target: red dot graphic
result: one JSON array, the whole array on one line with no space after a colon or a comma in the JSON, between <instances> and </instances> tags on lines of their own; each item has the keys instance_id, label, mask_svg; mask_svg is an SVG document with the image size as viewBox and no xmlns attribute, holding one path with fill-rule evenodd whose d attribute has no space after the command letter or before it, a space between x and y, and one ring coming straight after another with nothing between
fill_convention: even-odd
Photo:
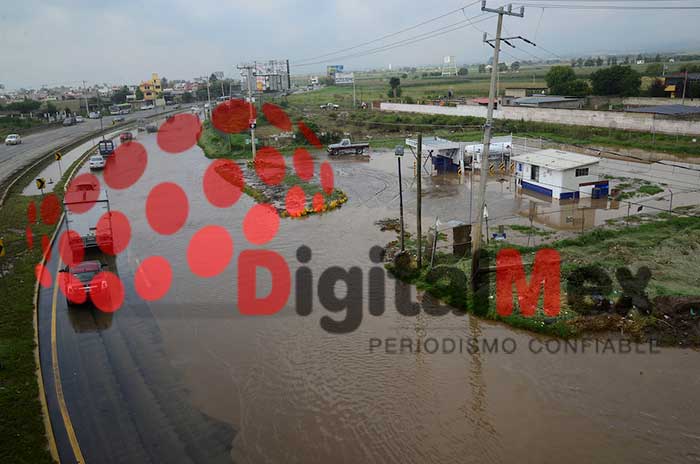
<instances>
[{"instance_id":1,"label":"red dot graphic","mask_svg":"<svg viewBox=\"0 0 700 464\"><path fill-rule=\"evenodd\" d=\"M128 218L122 213L118 211L110 211L101 216L96 225L96 239L98 247L105 253L111 255L116 255L124 251L130 242L131 234L131 227Z\"/></svg>"},{"instance_id":2,"label":"red dot graphic","mask_svg":"<svg viewBox=\"0 0 700 464\"><path fill-rule=\"evenodd\" d=\"M268 242L274 238L279 228L280 220L276 210L272 205L266 204L256 204L249 210L244 219L243 224L243 231L248 241L257 245L261 245Z\"/></svg>"},{"instance_id":3,"label":"red dot graphic","mask_svg":"<svg viewBox=\"0 0 700 464\"><path fill-rule=\"evenodd\" d=\"M69 230L62 233L59 240L59 253L63 261L70 266L82 262L84 258L84 251L83 241L80 235L74 231Z\"/></svg>"},{"instance_id":4,"label":"red dot graphic","mask_svg":"<svg viewBox=\"0 0 700 464\"><path fill-rule=\"evenodd\" d=\"M95 286L90 295L93 303L100 311L111 313L120 308L124 300L124 287L120 278L115 274L109 271L103 271L94 276L91 282L91 286Z\"/></svg>"},{"instance_id":5,"label":"red dot graphic","mask_svg":"<svg viewBox=\"0 0 700 464\"><path fill-rule=\"evenodd\" d=\"M36 205L33 201L29 203L27 210L27 217L29 224L31 224L35 223L37 219L37 214Z\"/></svg>"},{"instance_id":6,"label":"red dot graphic","mask_svg":"<svg viewBox=\"0 0 700 464\"><path fill-rule=\"evenodd\" d=\"M39 282L42 287L47 288L51 287L52 281L51 275L50 273L43 264L40 263L35 266L35 274L36 278Z\"/></svg>"},{"instance_id":7,"label":"red dot graphic","mask_svg":"<svg viewBox=\"0 0 700 464\"><path fill-rule=\"evenodd\" d=\"M113 155L107 158L104 174L104 179L107 185L115 189L124 189L130 187L141 177L145 170L147 165L147 153L145 147L137 142L134 141L121 144L115 150Z\"/></svg>"},{"instance_id":8,"label":"red dot graphic","mask_svg":"<svg viewBox=\"0 0 700 464\"><path fill-rule=\"evenodd\" d=\"M309 143L313 145L318 148L323 147L320 141L313 131L303 122L298 122L298 126L300 130Z\"/></svg>"},{"instance_id":9,"label":"red dot graphic","mask_svg":"<svg viewBox=\"0 0 700 464\"><path fill-rule=\"evenodd\" d=\"M255 169L258 176L262 181L269 185L277 185L284 179L285 173L285 162L283 157L279 151L271 147L264 147L257 151L255 161Z\"/></svg>"},{"instance_id":10,"label":"red dot graphic","mask_svg":"<svg viewBox=\"0 0 700 464\"><path fill-rule=\"evenodd\" d=\"M239 133L249 128L249 119L256 117L256 110L254 106L241 99L232 99L216 106L212 113L212 123L215 128L226 133Z\"/></svg>"},{"instance_id":11,"label":"red dot graphic","mask_svg":"<svg viewBox=\"0 0 700 464\"><path fill-rule=\"evenodd\" d=\"M86 303L87 295L84 289L84 285L72 274L68 272L60 273L58 277L58 282L59 288L66 297L69 300L73 303L78 304Z\"/></svg>"},{"instance_id":12,"label":"red dot graphic","mask_svg":"<svg viewBox=\"0 0 700 464\"><path fill-rule=\"evenodd\" d=\"M300 186L294 186L288 190L285 201L286 205L286 209L288 213L292 216L297 216L301 214L305 207L306 199L305 194L303 190Z\"/></svg>"},{"instance_id":13,"label":"red dot graphic","mask_svg":"<svg viewBox=\"0 0 700 464\"><path fill-rule=\"evenodd\" d=\"M85 213L93 207L100 194L100 183L96 176L89 173L83 173L74 178L69 184L64 196L64 200L69 210L77 214Z\"/></svg>"},{"instance_id":14,"label":"red dot graphic","mask_svg":"<svg viewBox=\"0 0 700 464\"><path fill-rule=\"evenodd\" d=\"M240 168L234 161L218 159L211 163L205 172L203 179L203 189L206 196L210 203L215 206L221 208L229 207L236 203L241 195L244 183L242 173Z\"/></svg>"},{"instance_id":15,"label":"red dot graphic","mask_svg":"<svg viewBox=\"0 0 700 464\"><path fill-rule=\"evenodd\" d=\"M146 201L146 213L147 219L152 228L157 232L164 235L171 235L178 231L185 223L187 219L189 210L189 206L187 197L183 189L176 184L168 182L164 182L154 187L150 192Z\"/></svg>"},{"instance_id":16,"label":"red dot graphic","mask_svg":"<svg viewBox=\"0 0 700 464\"><path fill-rule=\"evenodd\" d=\"M267 121L274 125L278 128L285 131L292 131L292 124L289 118L285 112L279 106L269 103L265 103L262 108L264 114Z\"/></svg>"},{"instance_id":17,"label":"red dot graphic","mask_svg":"<svg viewBox=\"0 0 700 464\"><path fill-rule=\"evenodd\" d=\"M50 247L49 238L47 235L43 235L41 241L42 254L44 255L46 261L49 261L51 258L51 251Z\"/></svg>"},{"instance_id":18,"label":"red dot graphic","mask_svg":"<svg viewBox=\"0 0 700 464\"><path fill-rule=\"evenodd\" d=\"M159 299L166 295L170 288L172 283L172 269L168 260L160 256L151 256L142 262L136 271L134 279L134 284L136 292L145 300L150 301L154 301Z\"/></svg>"},{"instance_id":19,"label":"red dot graphic","mask_svg":"<svg viewBox=\"0 0 700 464\"><path fill-rule=\"evenodd\" d=\"M332 168L329 162L327 160L321 164L320 170L320 174L321 184L323 189L326 193L330 195L333 191L334 187L334 176Z\"/></svg>"},{"instance_id":20,"label":"red dot graphic","mask_svg":"<svg viewBox=\"0 0 700 464\"><path fill-rule=\"evenodd\" d=\"M45 196L41 203L40 208L40 213L42 222L47 225L51 225L55 224L58 220L61 210L61 206L58 197L53 193Z\"/></svg>"},{"instance_id":21,"label":"red dot graphic","mask_svg":"<svg viewBox=\"0 0 700 464\"><path fill-rule=\"evenodd\" d=\"M324 206L325 201L322 193L318 192L313 196L312 201L313 209L317 212L321 212Z\"/></svg>"},{"instance_id":22,"label":"red dot graphic","mask_svg":"<svg viewBox=\"0 0 700 464\"><path fill-rule=\"evenodd\" d=\"M221 273L229 263L233 255L233 241L227 230L220 226L208 225L197 231L191 239L188 246L187 253L187 258L190 269L193 274L202 277L212 277Z\"/></svg>"},{"instance_id":23,"label":"red dot graphic","mask_svg":"<svg viewBox=\"0 0 700 464\"><path fill-rule=\"evenodd\" d=\"M202 129L200 120L196 115L190 114L178 114L168 118L161 126L158 132L157 138L157 142L161 149L169 153L180 153L190 148L196 144L201 134Z\"/></svg>"},{"instance_id":24,"label":"red dot graphic","mask_svg":"<svg viewBox=\"0 0 700 464\"><path fill-rule=\"evenodd\" d=\"M302 148L300 148L295 150L293 157L293 162L296 173L298 177L305 181L309 180L313 177L314 171L314 167L313 160L311 156L308 151Z\"/></svg>"}]
</instances>

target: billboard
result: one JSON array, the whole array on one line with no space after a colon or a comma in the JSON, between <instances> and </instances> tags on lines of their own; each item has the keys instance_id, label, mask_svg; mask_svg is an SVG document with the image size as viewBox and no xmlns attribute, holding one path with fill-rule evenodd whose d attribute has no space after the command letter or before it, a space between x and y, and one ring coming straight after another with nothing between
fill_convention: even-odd
<instances>
[{"instance_id":1,"label":"billboard","mask_svg":"<svg viewBox=\"0 0 700 464\"><path fill-rule=\"evenodd\" d=\"M251 65L247 65L251 70L254 81L254 89L260 92L289 90L290 86L289 66L287 60L271 60L263 62L256 62ZM241 80L245 83L248 73L248 68L242 66L241 71Z\"/></svg>"},{"instance_id":2,"label":"billboard","mask_svg":"<svg viewBox=\"0 0 700 464\"><path fill-rule=\"evenodd\" d=\"M328 66L327 67L327 76L330 77L334 77L336 73L342 73L344 69L344 65L330 65Z\"/></svg>"},{"instance_id":3,"label":"billboard","mask_svg":"<svg viewBox=\"0 0 700 464\"><path fill-rule=\"evenodd\" d=\"M354 82L354 73L348 73L336 72L334 80L336 85L352 85Z\"/></svg>"}]
</instances>

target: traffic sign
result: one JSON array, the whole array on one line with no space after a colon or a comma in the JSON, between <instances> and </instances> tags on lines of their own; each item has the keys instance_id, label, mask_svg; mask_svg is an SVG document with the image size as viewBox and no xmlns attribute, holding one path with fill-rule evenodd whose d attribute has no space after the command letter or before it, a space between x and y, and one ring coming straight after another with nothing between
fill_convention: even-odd
<instances>
[{"instance_id":1,"label":"traffic sign","mask_svg":"<svg viewBox=\"0 0 700 464\"><path fill-rule=\"evenodd\" d=\"M36 182L36 185L39 190L43 190L44 189L46 184L46 180L43 178L37 178L35 182Z\"/></svg>"},{"instance_id":2,"label":"traffic sign","mask_svg":"<svg viewBox=\"0 0 700 464\"><path fill-rule=\"evenodd\" d=\"M515 172L515 163L513 160L510 164L510 170L511 174Z\"/></svg>"},{"instance_id":3,"label":"traffic sign","mask_svg":"<svg viewBox=\"0 0 700 464\"><path fill-rule=\"evenodd\" d=\"M489 172L491 175L495 174L495 166L494 164L490 164L489 167Z\"/></svg>"},{"instance_id":4,"label":"traffic sign","mask_svg":"<svg viewBox=\"0 0 700 464\"><path fill-rule=\"evenodd\" d=\"M499 165L499 172L504 173L506 172L506 167L505 162L501 162Z\"/></svg>"},{"instance_id":5,"label":"traffic sign","mask_svg":"<svg viewBox=\"0 0 700 464\"><path fill-rule=\"evenodd\" d=\"M256 127L256 119L252 118L250 119L249 120L249 126L251 129L255 129Z\"/></svg>"},{"instance_id":6,"label":"traffic sign","mask_svg":"<svg viewBox=\"0 0 700 464\"><path fill-rule=\"evenodd\" d=\"M60 161L62 159L62 155L60 151L57 151L54 156L56 161Z\"/></svg>"},{"instance_id":7,"label":"traffic sign","mask_svg":"<svg viewBox=\"0 0 700 464\"><path fill-rule=\"evenodd\" d=\"M6 253L4 245L4 243L3 239L0 239L0 257L4 257Z\"/></svg>"}]
</instances>

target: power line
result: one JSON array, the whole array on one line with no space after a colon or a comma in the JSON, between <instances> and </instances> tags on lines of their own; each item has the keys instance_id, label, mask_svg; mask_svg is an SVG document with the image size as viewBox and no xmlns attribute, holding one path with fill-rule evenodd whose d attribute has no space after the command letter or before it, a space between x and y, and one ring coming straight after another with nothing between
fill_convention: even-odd
<instances>
[{"instance_id":1,"label":"power line","mask_svg":"<svg viewBox=\"0 0 700 464\"><path fill-rule=\"evenodd\" d=\"M480 18L476 23L488 20L493 18L482 13L466 20L460 21L410 38L395 42L371 49L356 53L339 57L333 59L344 59L360 57L369 55L416 43L425 40L449 33L463 28L469 26L474 19ZM301 67L324 63L328 60L318 61L293 65L293 67ZM469 21L470 24L463 24Z\"/></svg>"},{"instance_id":2,"label":"power line","mask_svg":"<svg viewBox=\"0 0 700 464\"><path fill-rule=\"evenodd\" d=\"M679 5L659 6L641 5L637 6L621 5L584 5L562 4L521 3L518 3L518 5L540 8L559 9L586 10L635 10L639 11L644 10L700 10L700 6L683 6Z\"/></svg>"},{"instance_id":3,"label":"power line","mask_svg":"<svg viewBox=\"0 0 700 464\"><path fill-rule=\"evenodd\" d=\"M477 0L473 2L461 7L411 26L400 30L360 44L342 49L336 51L299 60L302 66L306 61L318 60L316 59L327 57L362 47L374 43L381 41L388 38L396 36L424 25L438 20L458 12L477 4L481 0Z\"/></svg>"}]
</instances>

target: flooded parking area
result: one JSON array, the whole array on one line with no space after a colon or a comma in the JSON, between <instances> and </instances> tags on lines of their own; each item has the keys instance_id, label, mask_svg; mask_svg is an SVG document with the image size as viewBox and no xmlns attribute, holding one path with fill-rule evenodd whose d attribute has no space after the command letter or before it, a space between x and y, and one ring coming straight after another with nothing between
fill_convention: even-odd
<instances>
[{"instance_id":1,"label":"flooded parking area","mask_svg":"<svg viewBox=\"0 0 700 464\"><path fill-rule=\"evenodd\" d=\"M242 225L254 201L244 194L231 208L217 208L208 202L202 187L203 174L210 163L196 146L176 155L159 150L155 136L146 134L137 139L149 152L146 172L131 189L110 190L111 207L129 217L131 240L114 264L126 283L132 282L139 264L152 255L166 258L173 269L173 285L166 297L147 305L159 329L168 362L184 379L192 406L212 418L232 425L237 432L230 449L233 462L323 463L328 462L552 462L678 462L700 460L700 409L697 399L700 377L696 351L643 347L638 352L598 351L592 346L566 351L559 342L466 315L429 316L425 310L437 305L430 297L389 277L370 255L370 249L396 238L393 232L381 232L374 222L387 217L397 217L399 199L396 157L389 151L375 150L369 159L330 158L336 186L347 193L349 202L331 213L282 221L275 237L263 246L250 243ZM528 225L532 204L543 224L554 229L586 229L603 224L608 215L625 214L607 201L560 205L517 192L512 181L493 178L487 183L489 216L494 226L515 221ZM290 267L291 293L285 307L273 316L243 316L238 307L241 252L264 248L279 253ZM426 175L423 181L423 216L426 228L437 218L469 220L470 176ZM233 258L221 274L202 278L189 271L188 244L198 230L212 224L223 226L233 238ZM150 191L162 182L175 182L187 193L188 219L176 233L157 234L149 222L145 205ZM321 275L332 267L357 269L366 285L352 292L341 285L335 289L347 308L336 312L324 309ZM407 229L414 232L416 193L410 156L403 158L404 200ZM296 284L301 267L311 272L311 313L299 313ZM323 327L323 320L343 321L353 307L360 323L346 333L332 333ZM268 273L259 271L257 294L262 297L274 286ZM401 315L406 295L424 308L416 316ZM138 318L126 304L113 318ZM384 275L380 293L369 274ZM476 351L464 349L469 340L477 340L482 349ZM326 155L314 152L316 171ZM582 210L583 224L567 221ZM384 310L370 314L369 306L380 303ZM127 289L127 303L138 296ZM301 246L309 247L310 255L298 252Z\"/></svg>"}]
</instances>

